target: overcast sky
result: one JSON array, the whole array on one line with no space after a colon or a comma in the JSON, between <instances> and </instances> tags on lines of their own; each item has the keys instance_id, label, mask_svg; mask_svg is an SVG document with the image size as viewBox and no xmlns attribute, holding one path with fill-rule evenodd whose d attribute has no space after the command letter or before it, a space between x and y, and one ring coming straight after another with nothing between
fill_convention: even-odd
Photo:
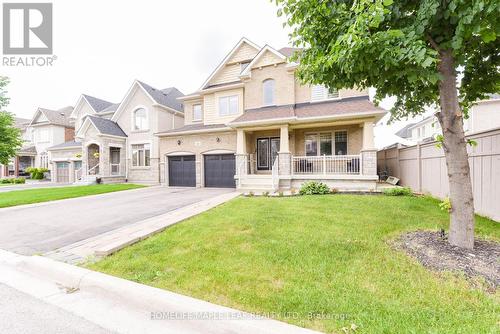
<instances>
[{"instance_id":1,"label":"overcast sky","mask_svg":"<svg viewBox=\"0 0 500 334\"><path fill-rule=\"evenodd\" d=\"M185 0L181 1L135 0L122 1L114 0L53 0L54 20L54 53L57 57L53 67L10 67L0 66L1 75L6 75L12 79L7 91L11 100L8 110L20 117L31 118L38 106L53 109L75 104L80 93L84 93L113 102L120 102L135 78L141 80L157 88L176 87L186 94L196 90L241 37L245 36L261 46L268 44L276 48L288 45L288 31L282 27L283 19L276 16L276 6L268 0ZM388 128L384 126L377 126L377 146L390 144L394 130L402 127L402 122ZM384 107L389 107L391 103L384 103Z\"/></svg>"}]
</instances>

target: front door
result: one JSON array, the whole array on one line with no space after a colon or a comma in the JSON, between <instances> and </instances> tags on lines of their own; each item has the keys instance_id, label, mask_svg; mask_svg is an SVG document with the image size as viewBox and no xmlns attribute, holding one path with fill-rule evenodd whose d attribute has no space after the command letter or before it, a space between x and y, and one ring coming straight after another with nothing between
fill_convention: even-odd
<instances>
[{"instance_id":1,"label":"front door","mask_svg":"<svg viewBox=\"0 0 500 334\"><path fill-rule=\"evenodd\" d=\"M257 138L257 170L271 170L273 163L277 156L280 148L280 138Z\"/></svg>"}]
</instances>

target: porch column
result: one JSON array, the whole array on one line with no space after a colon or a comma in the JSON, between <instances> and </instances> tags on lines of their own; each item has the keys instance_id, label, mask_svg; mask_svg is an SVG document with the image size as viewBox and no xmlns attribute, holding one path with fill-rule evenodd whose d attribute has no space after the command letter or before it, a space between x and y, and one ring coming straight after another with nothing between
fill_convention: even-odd
<instances>
[{"instance_id":1,"label":"porch column","mask_svg":"<svg viewBox=\"0 0 500 334\"><path fill-rule=\"evenodd\" d=\"M361 161L362 167L361 174L366 175L377 176L377 150L375 149L374 140L373 121L366 121L363 125L363 144L361 152Z\"/></svg>"},{"instance_id":2,"label":"porch column","mask_svg":"<svg viewBox=\"0 0 500 334\"><path fill-rule=\"evenodd\" d=\"M16 155L15 157L14 164L14 175L15 177L19 177L19 156Z\"/></svg>"},{"instance_id":3,"label":"porch column","mask_svg":"<svg viewBox=\"0 0 500 334\"><path fill-rule=\"evenodd\" d=\"M242 129L237 129L236 144L236 152L235 156L236 168L236 175L240 177L244 175L248 174L248 168L244 168L243 165L247 163L247 157L248 157L247 153L246 132Z\"/></svg>"},{"instance_id":4,"label":"porch column","mask_svg":"<svg viewBox=\"0 0 500 334\"><path fill-rule=\"evenodd\" d=\"M290 176L291 174L291 154L289 144L289 128L288 124L281 126L280 131L280 151L278 152L279 162L279 175Z\"/></svg>"}]
</instances>

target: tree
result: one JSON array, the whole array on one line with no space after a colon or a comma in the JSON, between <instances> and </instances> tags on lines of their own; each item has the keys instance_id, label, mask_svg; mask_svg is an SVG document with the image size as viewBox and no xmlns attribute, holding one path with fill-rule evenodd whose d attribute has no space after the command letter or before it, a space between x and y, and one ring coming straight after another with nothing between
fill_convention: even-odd
<instances>
[{"instance_id":1,"label":"tree","mask_svg":"<svg viewBox=\"0 0 500 334\"><path fill-rule=\"evenodd\" d=\"M6 96L5 88L8 83L8 78L4 77L0 77L0 164L7 165L10 159L15 156L17 151L21 147L22 143L20 130L14 127L14 119L12 114L3 109L8 105L9 100Z\"/></svg>"},{"instance_id":2,"label":"tree","mask_svg":"<svg viewBox=\"0 0 500 334\"><path fill-rule=\"evenodd\" d=\"M391 120L422 114L428 106L440 106L436 114L443 131L441 143L445 155L449 179L451 205L449 242L454 245L472 249L474 242L474 205L463 120L471 106L477 101L500 91L499 56L500 14L500 2L496 0L335 0L276 0L279 16L285 15L286 23L292 28L291 39L294 45L304 49L295 58L300 62L298 76L303 82L327 85L331 88L376 87L375 102L387 96L396 96L396 102L391 111Z\"/></svg>"}]
</instances>

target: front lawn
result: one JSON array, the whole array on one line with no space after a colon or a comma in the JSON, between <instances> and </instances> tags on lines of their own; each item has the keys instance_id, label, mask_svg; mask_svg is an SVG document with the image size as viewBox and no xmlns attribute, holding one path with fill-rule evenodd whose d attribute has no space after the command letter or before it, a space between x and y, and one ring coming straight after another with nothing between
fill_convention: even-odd
<instances>
[{"instance_id":1,"label":"front lawn","mask_svg":"<svg viewBox=\"0 0 500 334\"><path fill-rule=\"evenodd\" d=\"M500 293L490 294L479 288L474 288L463 278L449 273L441 274L427 270L413 259L391 247L390 242L405 231L420 229L437 229L447 223L448 215L439 209L437 200L429 198L346 195L330 195L287 198L239 198L170 228L159 234L89 266L94 269L131 280L247 311L266 314L273 313L280 320L329 333L344 333L342 327L358 326L357 333L493 333L498 331L500 308ZM500 224L478 216L476 229L479 237L500 241Z\"/></svg>"},{"instance_id":2,"label":"front lawn","mask_svg":"<svg viewBox=\"0 0 500 334\"><path fill-rule=\"evenodd\" d=\"M74 186L62 187L46 188L32 189L9 191L0 193L0 208L28 204L44 202L63 199L79 197L106 193L126 190L140 188L145 186L133 184L104 184L102 185Z\"/></svg>"}]
</instances>

